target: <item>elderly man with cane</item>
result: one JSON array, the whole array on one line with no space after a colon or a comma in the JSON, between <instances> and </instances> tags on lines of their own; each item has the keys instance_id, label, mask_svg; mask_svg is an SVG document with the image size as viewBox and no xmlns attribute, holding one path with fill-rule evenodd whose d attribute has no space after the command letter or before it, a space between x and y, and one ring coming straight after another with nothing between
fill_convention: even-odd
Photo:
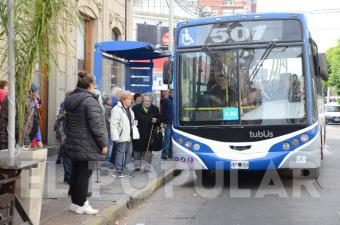
<instances>
[{"instance_id":1,"label":"elderly man with cane","mask_svg":"<svg viewBox=\"0 0 340 225\"><path fill-rule=\"evenodd\" d=\"M140 139L133 142L134 151L135 167L135 171L140 171L142 167L142 162L145 161L148 163L143 163L145 172L150 172L150 166L152 158L152 153L153 147L150 143L154 142L152 140L154 137L154 131L160 124L160 115L158 107L152 104L153 100L153 94L144 94L142 97L142 103L135 105L133 109L137 123L138 130L140 134Z\"/></svg>"}]
</instances>

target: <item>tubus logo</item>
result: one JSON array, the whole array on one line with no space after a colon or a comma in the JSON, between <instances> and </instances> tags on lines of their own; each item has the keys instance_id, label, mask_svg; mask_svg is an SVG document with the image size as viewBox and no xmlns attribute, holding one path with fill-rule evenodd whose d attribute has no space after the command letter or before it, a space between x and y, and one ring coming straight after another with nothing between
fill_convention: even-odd
<instances>
[{"instance_id":1,"label":"tubus logo","mask_svg":"<svg viewBox=\"0 0 340 225\"><path fill-rule=\"evenodd\" d=\"M256 131L258 132L249 131L250 138L270 138L274 137L274 136L273 132L272 132L268 130L267 131L263 130L264 131Z\"/></svg>"}]
</instances>

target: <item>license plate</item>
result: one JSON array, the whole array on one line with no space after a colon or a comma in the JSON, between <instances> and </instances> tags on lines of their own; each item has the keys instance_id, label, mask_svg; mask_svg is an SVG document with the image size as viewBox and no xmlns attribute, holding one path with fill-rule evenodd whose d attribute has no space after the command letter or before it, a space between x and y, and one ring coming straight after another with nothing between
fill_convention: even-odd
<instances>
[{"instance_id":1,"label":"license plate","mask_svg":"<svg viewBox=\"0 0 340 225\"><path fill-rule=\"evenodd\" d=\"M249 161L231 161L231 169L249 169Z\"/></svg>"}]
</instances>

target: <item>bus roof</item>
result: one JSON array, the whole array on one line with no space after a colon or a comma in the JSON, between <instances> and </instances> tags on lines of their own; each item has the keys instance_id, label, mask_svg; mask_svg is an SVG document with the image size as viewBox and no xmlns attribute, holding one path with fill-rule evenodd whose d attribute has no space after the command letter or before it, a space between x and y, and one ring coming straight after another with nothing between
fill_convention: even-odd
<instances>
[{"instance_id":1,"label":"bus roof","mask_svg":"<svg viewBox=\"0 0 340 225\"><path fill-rule=\"evenodd\" d=\"M236 21L262 20L261 19L265 20L276 19L297 19L301 21L306 22L306 18L304 14L302 13L255 13L250 14L239 14L227 16L214 17L200 18L182 22L177 24L177 33L181 27L185 26L206 24L219 22Z\"/></svg>"}]
</instances>

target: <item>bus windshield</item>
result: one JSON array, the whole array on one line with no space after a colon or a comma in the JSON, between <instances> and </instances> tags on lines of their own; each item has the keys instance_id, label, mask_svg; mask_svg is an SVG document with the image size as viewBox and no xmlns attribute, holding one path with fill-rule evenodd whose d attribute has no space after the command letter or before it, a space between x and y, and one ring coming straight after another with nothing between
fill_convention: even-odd
<instances>
[{"instance_id":1,"label":"bus windshield","mask_svg":"<svg viewBox=\"0 0 340 225\"><path fill-rule=\"evenodd\" d=\"M298 46L273 47L275 46L260 48L249 48L226 50L221 49L203 48L199 51L179 53L179 106L178 104L180 125L276 125L302 124L306 122L305 84L302 47Z\"/></svg>"}]
</instances>

